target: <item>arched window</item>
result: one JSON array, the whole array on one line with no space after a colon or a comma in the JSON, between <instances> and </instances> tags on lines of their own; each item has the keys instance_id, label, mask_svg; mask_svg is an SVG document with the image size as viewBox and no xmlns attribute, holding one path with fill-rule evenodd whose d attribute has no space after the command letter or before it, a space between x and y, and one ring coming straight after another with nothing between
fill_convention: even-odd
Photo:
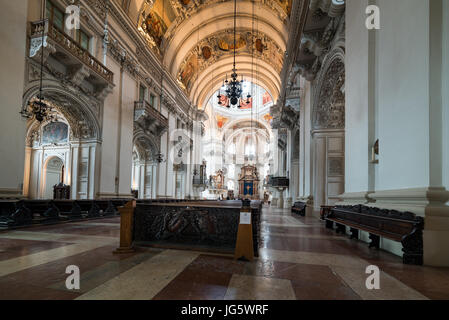
<instances>
[{"instance_id":1,"label":"arched window","mask_svg":"<svg viewBox=\"0 0 449 320\"><path fill-rule=\"evenodd\" d=\"M233 155L236 154L236 147L235 143L234 143L230 145L229 149L229 153Z\"/></svg>"},{"instance_id":2,"label":"arched window","mask_svg":"<svg viewBox=\"0 0 449 320\"><path fill-rule=\"evenodd\" d=\"M254 143L252 138L247 137L246 140L245 144L244 151L245 156L255 156L256 152L256 148L255 143Z\"/></svg>"}]
</instances>

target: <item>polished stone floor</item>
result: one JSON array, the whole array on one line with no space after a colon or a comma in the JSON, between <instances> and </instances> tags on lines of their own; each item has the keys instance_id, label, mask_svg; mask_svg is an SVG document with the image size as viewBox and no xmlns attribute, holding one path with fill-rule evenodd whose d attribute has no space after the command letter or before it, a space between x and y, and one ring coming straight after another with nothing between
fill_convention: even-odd
<instances>
[{"instance_id":1,"label":"polished stone floor","mask_svg":"<svg viewBox=\"0 0 449 320\"><path fill-rule=\"evenodd\" d=\"M324 228L323 223L312 217L303 218L294 216L287 210L274 209L266 207L263 211L262 234L263 241L259 259L252 262L234 261L230 256L190 251L169 250L150 248L140 248L133 254L113 255L112 251L118 246L119 226L119 217L91 221L38 227L12 231L0 232L0 299L174 299L178 300L193 299L197 300L208 299L297 299L301 300L318 299L350 300L355 299L449 299L449 268L435 268L403 265L400 258L383 251L370 250L365 243L350 240ZM70 291L65 288L66 277L65 270L68 265L78 265L81 273L81 290ZM365 272L367 265L376 265L381 269L380 290L367 290L365 283L368 276Z\"/></svg>"}]
</instances>

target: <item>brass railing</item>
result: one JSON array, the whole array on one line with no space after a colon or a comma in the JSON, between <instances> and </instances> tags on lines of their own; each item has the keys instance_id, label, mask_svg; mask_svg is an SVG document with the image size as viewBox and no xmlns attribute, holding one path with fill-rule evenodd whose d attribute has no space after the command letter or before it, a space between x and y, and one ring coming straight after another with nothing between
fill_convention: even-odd
<instances>
[{"instance_id":1,"label":"brass railing","mask_svg":"<svg viewBox=\"0 0 449 320\"><path fill-rule=\"evenodd\" d=\"M42 32L46 32L49 38L54 41L86 65L104 79L110 83L113 83L113 72L108 69L85 49L80 46L79 44L63 31L49 23L47 19L31 23L31 38L42 37Z\"/></svg>"}]
</instances>

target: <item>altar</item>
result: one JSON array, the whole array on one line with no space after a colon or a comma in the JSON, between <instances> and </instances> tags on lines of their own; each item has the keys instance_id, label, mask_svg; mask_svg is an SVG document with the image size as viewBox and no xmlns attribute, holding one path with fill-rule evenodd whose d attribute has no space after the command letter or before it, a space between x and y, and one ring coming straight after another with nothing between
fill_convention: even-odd
<instances>
[{"instance_id":1,"label":"altar","mask_svg":"<svg viewBox=\"0 0 449 320\"><path fill-rule=\"evenodd\" d=\"M218 170L215 175L211 175L209 178L209 192L219 199L220 197L226 198L228 190L228 189L225 185L225 176L223 170Z\"/></svg>"},{"instance_id":2,"label":"altar","mask_svg":"<svg viewBox=\"0 0 449 320\"><path fill-rule=\"evenodd\" d=\"M242 167L242 171L239 175L239 198L244 199L258 200L260 198L259 191L259 186L260 180L258 174L257 167L250 165L246 165Z\"/></svg>"}]
</instances>

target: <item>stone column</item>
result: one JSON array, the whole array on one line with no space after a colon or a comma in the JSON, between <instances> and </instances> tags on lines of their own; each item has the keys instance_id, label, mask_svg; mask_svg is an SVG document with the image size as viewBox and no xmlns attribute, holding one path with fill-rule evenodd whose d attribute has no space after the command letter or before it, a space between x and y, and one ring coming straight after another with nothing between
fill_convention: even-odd
<instances>
[{"instance_id":1,"label":"stone column","mask_svg":"<svg viewBox=\"0 0 449 320\"><path fill-rule=\"evenodd\" d=\"M70 154L71 158L70 160L71 176L71 184L70 182L71 188L71 199L78 199L78 189L79 183L78 185L79 166L80 148L79 143L72 142L71 145L71 150Z\"/></svg>"},{"instance_id":2,"label":"stone column","mask_svg":"<svg viewBox=\"0 0 449 320\"><path fill-rule=\"evenodd\" d=\"M294 139L292 137L292 131L288 129L287 134L287 150L285 151L287 156L286 159L286 171L285 173L287 177L290 181L290 185L288 189L286 189L286 193L285 191L287 197L284 204L283 208L288 208L292 206L292 199L294 196L294 191L295 189L294 184L296 183L293 178L292 161L292 153L294 149L292 144Z\"/></svg>"},{"instance_id":3,"label":"stone column","mask_svg":"<svg viewBox=\"0 0 449 320\"><path fill-rule=\"evenodd\" d=\"M146 166L145 162L141 163L139 163L139 171L138 169L139 177L139 198L141 199L145 199L145 195L146 191L145 192L146 178Z\"/></svg>"}]
</instances>

